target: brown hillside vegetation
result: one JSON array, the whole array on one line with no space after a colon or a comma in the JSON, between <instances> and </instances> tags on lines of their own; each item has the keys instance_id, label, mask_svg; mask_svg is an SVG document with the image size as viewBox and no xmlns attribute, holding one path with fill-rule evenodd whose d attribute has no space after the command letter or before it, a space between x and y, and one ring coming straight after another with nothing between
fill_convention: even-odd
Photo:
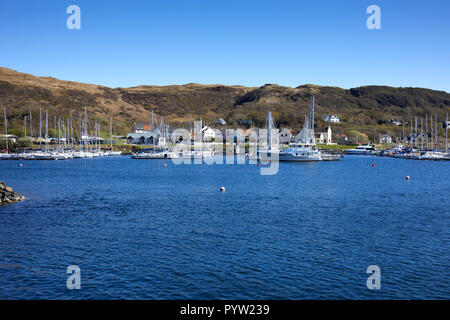
<instances>
[{"instance_id":1,"label":"brown hillside vegetation","mask_svg":"<svg viewBox=\"0 0 450 320\"><path fill-rule=\"evenodd\" d=\"M128 130L135 121L149 121L153 109L158 116L163 116L165 121L175 126L186 125L190 118L195 119L201 118L211 125L219 117L223 118L231 125L238 125L240 119L252 119L255 125L259 126L263 124L267 111L271 110L279 126L299 129L313 94L316 98L316 117L319 126L324 124L319 119L326 114L335 114L340 116L344 123L332 126L336 133L357 129L371 133L386 131L386 127L378 125L384 121L393 118L409 121L415 116L425 116L425 114L438 114L440 121L450 109L450 93L419 88L396 88L384 86L370 86L354 88L348 90L336 87L329 87L307 84L294 88L268 84L258 87L192 84L163 86L141 86L129 88L111 88L98 85L64 81L49 77L39 77L0 67L0 103L6 106L11 127L21 128L24 117L32 107L34 118L38 117L39 108L48 109L51 115L68 115L70 109L75 112L86 107L91 119L95 117L99 121L106 124L108 118L113 117L121 132Z\"/></svg>"}]
</instances>

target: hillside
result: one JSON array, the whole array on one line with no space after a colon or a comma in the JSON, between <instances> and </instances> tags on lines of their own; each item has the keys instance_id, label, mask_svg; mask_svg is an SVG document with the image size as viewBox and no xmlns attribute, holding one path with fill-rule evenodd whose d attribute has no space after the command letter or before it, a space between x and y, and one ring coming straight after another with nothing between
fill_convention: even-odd
<instances>
[{"instance_id":1,"label":"hillside","mask_svg":"<svg viewBox=\"0 0 450 320\"><path fill-rule=\"evenodd\" d=\"M185 125L191 117L195 120L201 116L203 120L211 124L219 117L223 117L230 125L237 125L240 119L252 118L256 126L263 124L268 109L272 110L278 125L298 129L301 125L312 95L316 97L316 117L319 125L323 125L319 119L325 114L337 114L344 120L342 124L333 126L334 132L346 132L353 129L363 130L370 134L387 131L386 126L376 125L388 119L395 118L409 120L416 116L425 116L426 113L437 114L440 120L450 111L450 93L419 88L397 88L382 86L368 86L349 89L311 85L302 85L295 88L279 86L275 84L267 84L261 87L254 87L194 84L163 86L141 86L129 88L111 88L98 85L64 81L49 77L38 77L0 67L0 103L6 106L10 124L17 130L22 127L24 117L32 107L33 117L37 120L39 107L49 110L50 115L68 115L70 109L75 112L86 107L91 118L95 117L106 125L106 119L113 117L119 131L125 132L137 121L149 121L152 110L174 126ZM395 133L400 128L391 128Z\"/></svg>"}]
</instances>

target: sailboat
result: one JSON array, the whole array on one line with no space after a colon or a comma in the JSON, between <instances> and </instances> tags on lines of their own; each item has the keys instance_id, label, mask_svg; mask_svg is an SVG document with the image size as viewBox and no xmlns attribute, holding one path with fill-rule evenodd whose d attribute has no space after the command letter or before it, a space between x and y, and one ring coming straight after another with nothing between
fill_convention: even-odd
<instances>
[{"instance_id":1,"label":"sailboat","mask_svg":"<svg viewBox=\"0 0 450 320\"><path fill-rule=\"evenodd\" d=\"M112 117L110 120L110 150L109 154L110 156L121 155L122 153L122 151L113 151L113 143L112 126Z\"/></svg>"},{"instance_id":2,"label":"sailboat","mask_svg":"<svg viewBox=\"0 0 450 320\"><path fill-rule=\"evenodd\" d=\"M58 156L56 154L52 153L50 153L48 146L49 137L48 134L48 112L46 109L46 122L45 141L45 152L39 151L34 154L35 159L38 160L58 160Z\"/></svg>"},{"instance_id":3,"label":"sailboat","mask_svg":"<svg viewBox=\"0 0 450 320\"><path fill-rule=\"evenodd\" d=\"M339 160L339 157L335 156L331 154L325 154L318 150L315 142L314 123L314 117L315 99L313 95L312 100L312 104L307 115L305 116L305 120L303 128L299 134L299 138L297 142L290 144L290 147L279 152L279 161L305 162L324 161Z\"/></svg>"},{"instance_id":4,"label":"sailboat","mask_svg":"<svg viewBox=\"0 0 450 320\"><path fill-rule=\"evenodd\" d=\"M4 117L5 133L6 149L6 153L0 153L0 160L4 160L9 159L13 156L10 153L9 155L8 137L7 120L6 112L6 108L4 107L3 109L4 113Z\"/></svg>"}]
</instances>

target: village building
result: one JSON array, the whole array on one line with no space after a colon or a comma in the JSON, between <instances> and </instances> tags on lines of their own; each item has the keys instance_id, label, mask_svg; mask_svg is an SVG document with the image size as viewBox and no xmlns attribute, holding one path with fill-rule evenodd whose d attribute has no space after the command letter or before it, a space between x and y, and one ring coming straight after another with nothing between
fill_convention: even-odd
<instances>
[{"instance_id":1,"label":"village building","mask_svg":"<svg viewBox=\"0 0 450 320\"><path fill-rule=\"evenodd\" d=\"M151 132L152 130L152 129L151 125L145 123L139 122L134 124L134 132L136 133L140 133Z\"/></svg>"},{"instance_id":2,"label":"village building","mask_svg":"<svg viewBox=\"0 0 450 320\"><path fill-rule=\"evenodd\" d=\"M280 144L288 144L291 142L293 134L292 130L284 128L284 129L281 130L279 134L279 140Z\"/></svg>"},{"instance_id":3,"label":"village building","mask_svg":"<svg viewBox=\"0 0 450 320\"><path fill-rule=\"evenodd\" d=\"M340 122L340 118L336 115L325 115L323 118L324 121L327 122L334 123L338 123Z\"/></svg>"},{"instance_id":4,"label":"village building","mask_svg":"<svg viewBox=\"0 0 450 320\"><path fill-rule=\"evenodd\" d=\"M326 127L328 128L324 128L315 132L315 140L316 144L321 144L332 145L332 131L330 126Z\"/></svg>"},{"instance_id":5,"label":"village building","mask_svg":"<svg viewBox=\"0 0 450 320\"><path fill-rule=\"evenodd\" d=\"M391 119L387 121L389 124L393 124L397 126L401 126L402 125L402 121L395 119Z\"/></svg>"},{"instance_id":6,"label":"village building","mask_svg":"<svg viewBox=\"0 0 450 320\"><path fill-rule=\"evenodd\" d=\"M158 146L165 145L166 142L164 137L163 137L158 133L160 132L150 131L146 131L148 132L138 133L131 133L127 134L127 144L134 144L143 145Z\"/></svg>"},{"instance_id":7,"label":"village building","mask_svg":"<svg viewBox=\"0 0 450 320\"><path fill-rule=\"evenodd\" d=\"M216 137L216 134L215 130L208 126L204 126L201 130L202 136L202 140L205 142L212 142L214 141Z\"/></svg>"},{"instance_id":8,"label":"village building","mask_svg":"<svg viewBox=\"0 0 450 320\"><path fill-rule=\"evenodd\" d=\"M382 134L379 139L379 143L392 143L392 136L391 136L388 134Z\"/></svg>"}]
</instances>

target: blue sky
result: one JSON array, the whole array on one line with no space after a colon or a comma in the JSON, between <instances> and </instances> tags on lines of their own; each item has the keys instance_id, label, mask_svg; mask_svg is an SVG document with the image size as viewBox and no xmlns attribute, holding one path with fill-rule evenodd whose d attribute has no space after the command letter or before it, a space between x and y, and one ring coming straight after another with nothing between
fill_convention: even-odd
<instances>
[{"instance_id":1,"label":"blue sky","mask_svg":"<svg viewBox=\"0 0 450 320\"><path fill-rule=\"evenodd\" d=\"M164 0L128 1L78 0L31 1L17 0L1 0L0 5L0 66L40 76L52 76L61 79L100 84L113 87L125 87L147 84L162 85L191 83L215 83L260 86L266 83L274 83L293 87L307 83L336 86L347 88L365 85L383 85L425 87L450 92L450 1L380 0L313 1L257 0L196 0L186 1ZM366 26L366 8L373 3L381 8L381 30L368 30ZM81 30L66 29L66 8L73 3L81 8Z\"/></svg>"}]
</instances>

